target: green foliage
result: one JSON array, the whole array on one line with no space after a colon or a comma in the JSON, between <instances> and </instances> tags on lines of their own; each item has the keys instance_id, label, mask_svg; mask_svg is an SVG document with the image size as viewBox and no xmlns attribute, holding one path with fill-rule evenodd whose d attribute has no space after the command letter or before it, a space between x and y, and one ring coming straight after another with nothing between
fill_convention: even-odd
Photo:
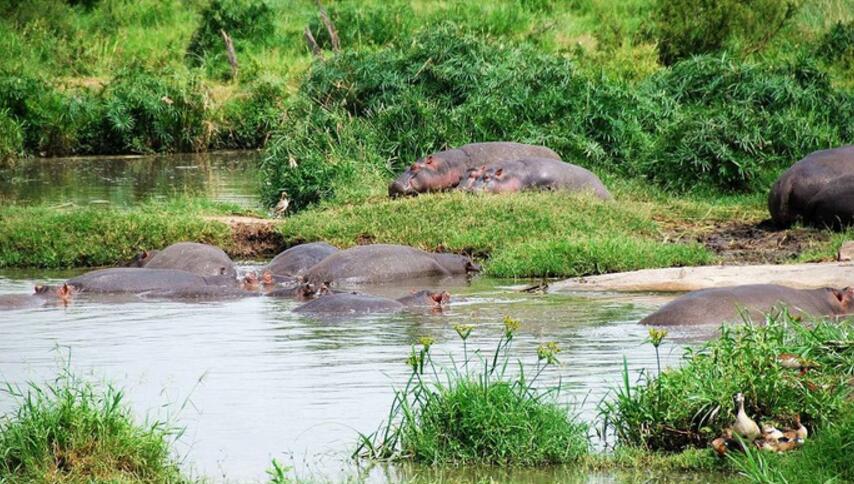
<instances>
[{"instance_id":1,"label":"green foliage","mask_svg":"<svg viewBox=\"0 0 854 484\"><path fill-rule=\"evenodd\" d=\"M696 55L714 52L722 49L735 40L741 41L747 50L757 50L766 44L794 15L800 6L801 0L657 0L654 15L660 58L665 65L671 65L680 60Z\"/></svg>"},{"instance_id":2,"label":"green foliage","mask_svg":"<svg viewBox=\"0 0 854 484\"><path fill-rule=\"evenodd\" d=\"M854 66L854 21L846 23L838 22L823 36L816 50L816 55L830 62L839 62L846 67Z\"/></svg>"},{"instance_id":3,"label":"green foliage","mask_svg":"<svg viewBox=\"0 0 854 484\"><path fill-rule=\"evenodd\" d=\"M6 205L0 211L0 267L43 267L50 268L115 265L129 261L142 249L162 248L172 243L188 240L213 244L228 250L232 242L230 229L226 224L205 220L204 215L231 211L233 207L212 207L193 201L177 200L169 203L147 203L132 211L85 208L62 211L43 206L27 207Z\"/></svg>"},{"instance_id":4,"label":"green foliage","mask_svg":"<svg viewBox=\"0 0 854 484\"><path fill-rule=\"evenodd\" d=\"M13 117L9 115L8 109L0 110L0 162L8 161L24 154L24 134L21 124Z\"/></svg>"},{"instance_id":5,"label":"green foliage","mask_svg":"<svg viewBox=\"0 0 854 484\"><path fill-rule=\"evenodd\" d=\"M383 46L395 43L401 39L408 39L416 27L417 18L410 2L397 0L380 3L354 2L337 2L328 5L327 12L337 31L342 48L347 49L359 46ZM330 36L319 15L315 15L310 19L309 28L321 48L328 50L332 49Z\"/></svg>"},{"instance_id":6,"label":"green foliage","mask_svg":"<svg viewBox=\"0 0 854 484\"><path fill-rule=\"evenodd\" d=\"M224 60L224 41L221 34L223 30L234 40L236 49L242 42L253 43L263 43L271 36L274 30L274 18L273 11L266 0L213 0L201 11L201 21L197 29L193 34L187 49L187 58L192 65L199 65L201 60L212 54L217 54Z\"/></svg>"},{"instance_id":7,"label":"green foliage","mask_svg":"<svg viewBox=\"0 0 854 484\"><path fill-rule=\"evenodd\" d=\"M532 466L575 462L588 453L587 426L574 420L566 408L556 403L561 387L536 388L538 376L549 366L557 363L556 355L560 350L554 342L540 346L532 377L526 374L520 361L518 376L510 376L507 372L514 333L519 329L518 322L505 317L505 330L494 351L484 356L478 351L470 362L465 342L470 333L460 334L465 349L463 362L445 370L435 368L431 353L432 338L422 338L419 348L414 347L407 362L413 370L403 390L396 391L388 421L375 434L363 435L355 454L375 459L410 460L417 463L463 465L472 464Z\"/></svg>"},{"instance_id":8,"label":"green foliage","mask_svg":"<svg viewBox=\"0 0 854 484\"><path fill-rule=\"evenodd\" d=\"M261 79L250 84L243 95L231 98L222 108L222 125L213 143L214 147L235 149L233 148L249 149L264 146L270 133L276 125L281 115L283 99L285 98L284 86L275 79Z\"/></svg>"},{"instance_id":9,"label":"green foliage","mask_svg":"<svg viewBox=\"0 0 854 484\"><path fill-rule=\"evenodd\" d=\"M854 327L850 322L821 321L811 324L801 322L784 313L770 314L765 325L748 323L735 327L722 326L720 338L711 341L698 350L687 349L682 367L654 375L641 375L639 383L632 385L626 370L622 386L616 389L614 398L604 402L601 409L604 425L613 428L622 444L656 450L676 451L695 446L705 446L734 421L735 412L732 397L739 392L745 394L745 411L757 422L776 422L791 425L794 415L801 415L806 425L814 429L826 426L841 414L852 391L849 380L854 372L854 347L851 343ZM791 353L809 361L816 366L801 376L798 371L784 368L777 358L782 353Z\"/></svg>"},{"instance_id":10,"label":"green foliage","mask_svg":"<svg viewBox=\"0 0 854 484\"><path fill-rule=\"evenodd\" d=\"M7 483L54 482L110 482L169 483L190 482L181 473L171 453L169 442L175 431L164 423L139 424L134 420L121 391L109 386L102 390L63 372L55 382L42 385L31 383L25 388L7 387L6 392L18 405L17 410L0 418L0 475Z\"/></svg>"}]
</instances>

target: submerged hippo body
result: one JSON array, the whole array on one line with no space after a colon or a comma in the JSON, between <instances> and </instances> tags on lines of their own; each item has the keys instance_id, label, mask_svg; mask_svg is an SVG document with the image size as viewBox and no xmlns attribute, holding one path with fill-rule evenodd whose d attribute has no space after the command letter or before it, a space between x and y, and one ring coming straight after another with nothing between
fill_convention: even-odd
<instances>
[{"instance_id":1,"label":"submerged hippo body","mask_svg":"<svg viewBox=\"0 0 854 484\"><path fill-rule=\"evenodd\" d=\"M727 322L740 322L744 313L756 322L762 321L764 314L775 308L784 306L792 313L807 316L834 316L848 314L854 312L854 289L848 288L841 290L827 288L805 290L770 284L758 284L706 289L690 292L668 303L654 313L641 320L641 324L668 326L684 325L719 324Z\"/></svg>"},{"instance_id":2,"label":"submerged hippo body","mask_svg":"<svg viewBox=\"0 0 854 484\"><path fill-rule=\"evenodd\" d=\"M379 283L398 280L461 275L480 269L467 258L451 254L433 254L412 247L396 245L377 244L354 247L334 253L307 271L303 276L306 282L314 284L333 283L337 285Z\"/></svg>"},{"instance_id":3,"label":"submerged hippo body","mask_svg":"<svg viewBox=\"0 0 854 484\"><path fill-rule=\"evenodd\" d=\"M136 294L154 291L181 291L202 290L207 286L218 288L236 287L236 280L228 276L219 276L205 277L185 271L169 269L127 268L112 268L93 271L71 279L67 283L77 291L89 293L116 294Z\"/></svg>"},{"instance_id":4,"label":"submerged hippo body","mask_svg":"<svg viewBox=\"0 0 854 484\"><path fill-rule=\"evenodd\" d=\"M816 196L834 182L842 177L854 175L854 144L843 147L813 152L789 168L774 184L769 195L769 210L774 222L780 226L788 226L800 220L808 224L816 223L810 216L810 206ZM851 205L838 205L825 192L822 203L823 213L833 213L840 206L847 206L847 210L852 210ZM840 203L844 204L851 203L849 199Z\"/></svg>"},{"instance_id":5,"label":"submerged hippo body","mask_svg":"<svg viewBox=\"0 0 854 484\"><path fill-rule=\"evenodd\" d=\"M71 299L71 290L69 286L65 285L58 287L36 285L32 294L6 294L0 295L0 310L11 310L35 308L53 305L65 304Z\"/></svg>"},{"instance_id":6,"label":"submerged hippo body","mask_svg":"<svg viewBox=\"0 0 854 484\"><path fill-rule=\"evenodd\" d=\"M611 195L598 177L590 171L578 166L558 160L543 158L524 158L522 159L495 163L481 168L470 173L465 188L472 191L481 191L491 193L517 192L528 190L563 190L573 192L588 192L601 199L610 199ZM478 176L472 181L472 175L476 175L479 171Z\"/></svg>"},{"instance_id":7,"label":"submerged hippo body","mask_svg":"<svg viewBox=\"0 0 854 484\"><path fill-rule=\"evenodd\" d=\"M403 195L414 195L421 193L447 190L458 186L470 169L499 162L532 157L555 159L560 159L556 152L546 147L510 142L488 142L468 144L454 149L434 153L418 160L389 186L389 195L393 197Z\"/></svg>"},{"instance_id":8,"label":"submerged hippo body","mask_svg":"<svg viewBox=\"0 0 854 484\"><path fill-rule=\"evenodd\" d=\"M169 246L153 255L142 267L149 269L170 269L186 271L201 276L217 276L222 275L237 278L237 273L232 260L226 253L219 248L211 245L191 242L180 242Z\"/></svg>"},{"instance_id":9,"label":"submerged hippo body","mask_svg":"<svg viewBox=\"0 0 854 484\"><path fill-rule=\"evenodd\" d=\"M854 173L831 181L809 201L806 211L806 218L811 224L821 227L840 229L847 226L854 225Z\"/></svg>"},{"instance_id":10,"label":"submerged hippo body","mask_svg":"<svg viewBox=\"0 0 854 484\"><path fill-rule=\"evenodd\" d=\"M322 296L295 309L294 312L312 314L355 314L390 313L400 312L407 308L429 307L438 310L450 300L447 292L435 293L428 291L419 291L396 300L388 298L354 293L335 293Z\"/></svg>"},{"instance_id":11,"label":"submerged hippo body","mask_svg":"<svg viewBox=\"0 0 854 484\"><path fill-rule=\"evenodd\" d=\"M266 266L261 270L270 272L274 276L295 276L300 275L330 255L340 250L324 242L315 242L294 246L284 251L279 254Z\"/></svg>"}]
</instances>

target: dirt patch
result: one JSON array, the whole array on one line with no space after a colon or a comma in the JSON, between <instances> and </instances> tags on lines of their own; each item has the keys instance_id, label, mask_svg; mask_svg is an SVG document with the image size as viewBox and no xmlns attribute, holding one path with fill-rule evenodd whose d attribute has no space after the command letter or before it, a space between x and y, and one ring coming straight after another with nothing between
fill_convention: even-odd
<instances>
[{"instance_id":1,"label":"dirt patch","mask_svg":"<svg viewBox=\"0 0 854 484\"><path fill-rule=\"evenodd\" d=\"M274 256L286 248L283 237L276 229L277 221L252 217L238 216L213 216L206 219L228 224L231 228L233 243L228 250L230 256L236 259L253 259L268 258Z\"/></svg>"}]
</instances>

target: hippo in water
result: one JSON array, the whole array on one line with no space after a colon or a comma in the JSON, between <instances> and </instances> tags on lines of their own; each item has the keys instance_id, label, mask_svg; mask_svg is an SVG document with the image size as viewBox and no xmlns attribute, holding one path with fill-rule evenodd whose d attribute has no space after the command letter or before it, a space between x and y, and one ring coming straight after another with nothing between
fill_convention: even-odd
<instances>
[{"instance_id":1,"label":"hippo in water","mask_svg":"<svg viewBox=\"0 0 854 484\"><path fill-rule=\"evenodd\" d=\"M464 190L494 193L517 192L527 190L562 190L574 192L589 192L598 198L606 200L611 198L610 194L597 176L584 168L558 160L546 158L525 158L517 160L500 162L469 172L469 178L463 185ZM474 179L471 178L479 173Z\"/></svg>"},{"instance_id":2,"label":"hippo in water","mask_svg":"<svg viewBox=\"0 0 854 484\"><path fill-rule=\"evenodd\" d=\"M185 271L170 269L151 269L147 268L112 268L93 271L71 279L66 283L78 292L110 294L139 294L158 290L162 295L167 291L189 291L193 289L200 290L209 285L213 290L237 287L237 280L228 275L212 276L205 277Z\"/></svg>"},{"instance_id":3,"label":"hippo in water","mask_svg":"<svg viewBox=\"0 0 854 484\"><path fill-rule=\"evenodd\" d=\"M314 242L298 245L290 248L280 253L267 265L262 270L262 272L268 272L273 276L298 276L330 255L340 250L324 242Z\"/></svg>"},{"instance_id":4,"label":"hippo in water","mask_svg":"<svg viewBox=\"0 0 854 484\"><path fill-rule=\"evenodd\" d=\"M237 278L237 273L233 263L229 256L219 248L211 245L192 242L180 242L169 246L143 261L142 267L149 269L170 269L186 271L201 276L229 276L233 278Z\"/></svg>"},{"instance_id":5,"label":"hippo in water","mask_svg":"<svg viewBox=\"0 0 854 484\"><path fill-rule=\"evenodd\" d=\"M32 294L8 294L0 295L0 310L10 310L34 308L54 304L66 304L70 301L72 293L71 287L64 283L62 286L56 287L41 285L36 285Z\"/></svg>"},{"instance_id":6,"label":"hippo in water","mask_svg":"<svg viewBox=\"0 0 854 484\"><path fill-rule=\"evenodd\" d=\"M137 255L124 267L130 267L141 268L145 266L152 258L160 252L159 250L144 250Z\"/></svg>"},{"instance_id":7,"label":"hippo in water","mask_svg":"<svg viewBox=\"0 0 854 484\"><path fill-rule=\"evenodd\" d=\"M834 214L845 214L854 211L851 197L836 199L831 197L840 194L839 190L846 185L835 185L839 188L832 188L832 183L842 178L854 175L854 144L838 148L813 152L795 164L782 174L771 189L768 202L770 214L777 225L786 227L800 220L807 224L822 224L828 220L834 219ZM813 201L825 189L832 190L823 194L819 200Z\"/></svg>"},{"instance_id":8,"label":"hippo in water","mask_svg":"<svg viewBox=\"0 0 854 484\"><path fill-rule=\"evenodd\" d=\"M374 284L399 280L464 275L481 269L467 257L451 254L433 254L412 247L397 245L376 244L374 245L358 246L339 251L329 256L302 275L305 281L313 284L332 283L337 285L360 284Z\"/></svg>"},{"instance_id":9,"label":"hippo in water","mask_svg":"<svg viewBox=\"0 0 854 484\"><path fill-rule=\"evenodd\" d=\"M547 147L510 142L487 142L463 145L457 148L434 153L418 160L394 181L389 185L389 196L412 195L428 192L441 191L457 187L463 179L469 169L498 162L531 157L561 159L556 153Z\"/></svg>"},{"instance_id":10,"label":"hippo in water","mask_svg":"<svg viewBox=\"0 0 854 484\"><path fill-rule=\"evenodd\" d=\"M690 292L668 303L654 313L641 320L641 324L667 326L712 324L717 325L727 322L741 322L743 312L754 321L761 321L766 313L777 307L784 306L793 314L808 316L838 316L854 313L854 288L846 288L841 290L829 288L805 290L770 284L756 284L706 289Z\"/></svg>"},{"instance_id":11,"label":"hippo in water","mask_svg":"<svg viewBox=\"0 0 854 484\"><path fill-rule=\"evenodd\" d=\"M298 313L335 315L354 314L390 313L400 312L408 308L428 308L438 311L449 302L451 296L446 292L436 293L428 291L419 291L403 298L393 299L354 293L336 293L323 296L293 310Z\"/></svg>"}]
</instances>

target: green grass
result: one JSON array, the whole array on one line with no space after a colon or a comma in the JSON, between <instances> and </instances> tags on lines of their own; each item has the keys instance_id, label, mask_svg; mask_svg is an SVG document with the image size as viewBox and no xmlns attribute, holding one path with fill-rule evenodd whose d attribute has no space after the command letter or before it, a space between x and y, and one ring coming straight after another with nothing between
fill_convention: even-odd
<instances>
[{"instance_id":1,"label":"green grass","mask_svg":"<svg viewBox=\"0 0 854 484\"><path fill-rule=\"evenodd\" d=\"M613 397L603 402L601 409L603 424L616 432L621 444L654 450L677 451L692 447L704 447L734 421L733 395L741 391L746 397L746 411L757 421L791 425L794 415L800 414L808 428L825 428L842 415L852 390L849 380L854 372L854 349L852 342L854 327L851 322L801 322L783 314L771 314L764 325L745 324L734 327L722 327L720 337L695 350L688 350L680 368L666 370L660 374L642 374L635 384L625 372L623 384L615 388ZM783 352L797 354L818 366L801 376L796 371L783 368L776 359Z\"/></svg>"},{"instance_id":2,"label":"green grass","mask_svg":"<svg viewBox=\"0 0 854 484\"><path fill-rule=\"evenodd\" d=\"M17 410L0 418L0 481L11 483L51 482L58 483L111 482L118 483L169 483L190 482L181 472L169 446L177 431L164 422L140 423L135 420L127 406L122 391L108 385L103 389L74 377L64 372L55 382L44 384L31 383L22 388L10 387L5 390L18 406Z\"/></svg>"},{"instance_id":3,"label":"green grass","mask_svg":"<svg viewBox=\"0 0 854 484\"><path fill-rule=\"evenodd\" d=\"M557 403L560 385L543 388L537 386L537 379L545 368L556 363L559 349L555 343L540 345L536 367L527 369L519 362L518 375L512 376L506 370L515 366L510 361L511 347L514 334L519 328L519 323L505 317L505 330L494 351L468 352L466 341L474 327L456 326L464 347L464 360L447 368L436 368L431 355L432 338L422 338L418 348L414 347L407 362L413 371L403 390L396 391L387 422L374 434L362 436L355 454L372 459L403 461L434 465L470 465L537 466L578 462L588 451L587 426L574 418L566 407Z\"/></svg>"},{"instance_id":4,"label":"green grass","mask_svg":"<svg viewBox=\"0 0 854 484\"><path fill-rule=\"evenodd\" d=\"M113 265L129 261L143 249L161 248L178 241L188 240L217 245L228 251L232 243L231 230L226 224L205 219L204 216L237 213L244 211L229 205L189 199L179 199L168 202L149 202L131 210L88 208L59 209L47 206L27 206L7 205L0 209L0 267L37 267L52 268Z\"/></svg>"}]
</instances>

